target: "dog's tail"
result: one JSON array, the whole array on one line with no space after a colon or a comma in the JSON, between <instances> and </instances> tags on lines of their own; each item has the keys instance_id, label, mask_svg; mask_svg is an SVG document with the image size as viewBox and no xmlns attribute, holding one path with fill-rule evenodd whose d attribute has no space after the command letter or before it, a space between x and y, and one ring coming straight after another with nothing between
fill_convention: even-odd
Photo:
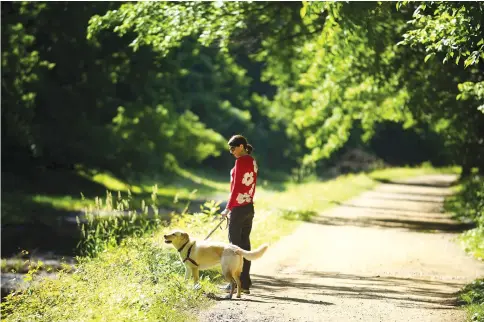
<instances>
[{"instance_id":1,"label":"dog's tail","mask_svg":"<svg viewBox=\"0 0 484 322\"><path fill-rule=\"evenodd\" d=\"M255 260L259 258L264 254L268 247L268 244L263 244L263 245L256 249L252 251L248 251L241 249L240 249L236 252L241 255L246 259L250 261Z\"/></svg>"}]
</instances>

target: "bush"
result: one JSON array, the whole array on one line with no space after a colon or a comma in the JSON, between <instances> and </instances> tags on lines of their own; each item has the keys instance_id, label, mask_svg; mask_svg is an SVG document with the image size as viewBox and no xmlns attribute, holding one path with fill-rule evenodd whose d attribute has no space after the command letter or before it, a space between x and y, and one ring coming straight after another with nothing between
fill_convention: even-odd
<instances>
[{"instance_id":1,"label":"bush","mask_svg":"<svg viewBox=\"0 0 484 322\"><path fill-rule=\"evenodd\" d=\"M459 238L466 252L467 252L476 258L480 260L484 260L484 227L482 226L477 227L477 228L469 230L463 233Z\"/></svg>"},{"instance_id":2,"label":"bush","mask_svg":"<svg viewBox=\"0 0 484 322\"><path fill-rule=\"evenodd\" d=\"M477 226L484 227L484 177L481 175L475 174L462 182L459 190L457 194L448 198L445 202L445 206L446 210L453 213L455 218L464 221L473 221Z\"/></svg>"},{"instance_id":3,"label":"bush","mask_svg":"<svg viewBox=\"0 0 484 322\"><path fill-rule=\"evenodd\" d=\"M446 199L444 206L447 211L453 213L453 217L461 221L476 223L477 227L463 233L460 237L460 239L466 251L478 259L484 260L484 178L482 175L474 174L462 182L459 187L457 194ZM465 304L468 315L470 321L475 321L484 322L484 279L478 279L463 288L459 295L459 299Z\"/></svg>"},{"instance_id":4,"label":"bush","mask_svg":"<svg viewBox=\"0 0 484 322\"><path fill-rule=\"evenodd\" d=\"M459 185L457 193L453 196L446 198L444 205L446 211L452 213L454 218L461 221L475 223L477 227L463 233L460 237L462 243L466 251L478 259L484 259L484 178L482 175L474 174Z\"/></svg>"},{"instance_id":5,"label":"bush","mask_svg":"<svg viewBox=\"0 0 484 322\"><path fill-rule=\"evenodd\" d=\"M470 321L477 321L481 322L484 321L484 279L478 279L467 285L460 291L459 298L462 302L466 304L469 318Z\"/></svg>"}]
</instances>

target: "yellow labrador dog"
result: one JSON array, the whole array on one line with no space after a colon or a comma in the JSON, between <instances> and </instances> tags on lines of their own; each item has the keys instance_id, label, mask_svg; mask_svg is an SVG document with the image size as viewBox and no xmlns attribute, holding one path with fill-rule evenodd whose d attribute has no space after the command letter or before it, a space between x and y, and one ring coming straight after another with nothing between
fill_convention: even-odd
<instances>
[{"instance_id":1,"label":"yellow labrador dog","mask_svg":"<svg viewBox=\"0 0 484 322\"><path fill-rule=\"evenodd\" d=\"M176 230L167 235L164 235L165 243L172 244L178 251L181 259L185 266L185 279L187 279L192 275L196 286L199 280L199 270L204 270L217 265L220 263L222 267L222 273L224 277L231 285L231 290L227 298L231 299L234 292L235 284L237 287L237 298L241 298L241 289L240 276L243 265L243 258L251 261L260 258L265 252L268 246L267 243L252 251L246 251L235 245L220 242L191 240L189 235L185 232L180 230Z\"/></svg>"}]
</instances>

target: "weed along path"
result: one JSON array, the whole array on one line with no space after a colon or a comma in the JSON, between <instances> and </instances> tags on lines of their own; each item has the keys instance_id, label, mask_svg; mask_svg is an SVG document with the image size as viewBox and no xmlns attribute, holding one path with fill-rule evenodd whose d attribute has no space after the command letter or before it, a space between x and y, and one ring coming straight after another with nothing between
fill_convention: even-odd
<instances>
[{"instance_id":1,"label":"weed along path","mask_svg":"<svg viewBox=\"0 0 484 322\"><path fill-rule=\"evenodd\" d=\"M484 276L484 265L465 254L455 240L458 234L464 227L441 212L444 197L451 193L450 185L456 176L448 175L430 175L392 183L383 183L374 189L317 216L310 222L304 223L291 235L284 238L270 247L264 257L252 263L253 286L251 295L229 301L219 301L212 307L199 315L201 321L451 321L464 321L465 313L456 304L456 292L464 285L477 277Z\"/></svg>"}]
</instances>

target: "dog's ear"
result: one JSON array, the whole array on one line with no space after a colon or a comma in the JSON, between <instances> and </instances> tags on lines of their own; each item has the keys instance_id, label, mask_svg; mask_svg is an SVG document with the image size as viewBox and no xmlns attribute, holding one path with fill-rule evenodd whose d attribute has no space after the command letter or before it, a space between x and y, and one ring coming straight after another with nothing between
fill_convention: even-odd
<instances>
[{"instance_id":1,"label":"dog's ear","mask_svg":"<svg viewBox=\"0 0 484 322\"><path fill-rule=\"evenodd\" d=\"M183 237L187 239L189 238L189 237L188 233L184 232L182 233L182 237Z\"/></svg>"}]
</instances>

